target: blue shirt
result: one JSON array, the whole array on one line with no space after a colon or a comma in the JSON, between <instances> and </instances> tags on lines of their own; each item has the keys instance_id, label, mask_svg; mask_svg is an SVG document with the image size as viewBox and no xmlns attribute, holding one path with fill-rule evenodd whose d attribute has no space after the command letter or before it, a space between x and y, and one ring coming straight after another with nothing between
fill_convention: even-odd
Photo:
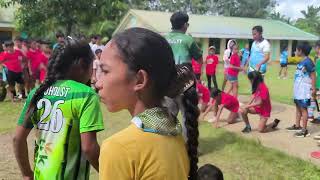
<instances>
[{"instance_id":1,"label":"blue shirt","mask_svg":"<svg viewBox=\"0 0 320 180\"><path fill-rule=\"evenodd\" d=\"M307 57L299 63L298 62L294 78L294 99L301 100L310 99L311 97L311 90L312 86L311 75L315 70L315 66L311 59L308 57Z\"/></svg>"},{"instance_id":2,"label":"blue shirt","mask_svg":"<svg viewBox=\"0 0 320 180\"><path fill-rule=\"evenodd\" d=\"M256 66L264 60L266 54L269 53L270 53L270 46L269 42L265 39L264 40L260 42L256 41L253 42L251 49L249 65L249 69L248 67L249 72L256 70ZM262 73L266 73L267 65L265 62L264 64L262 64L259 71Z\"/></svg>"},{"instance_id":3,"label":"blue shirt","mask_svg":"<svg viewBox=\"0 0 320 180\"><path fill-rule=\"evenodd\" d=\"M284 51L282 51L280 58L280 64L287 64L288 57L288 53L285 49Z\"/></svg>"},{"instance_id":4,"label":"blue shirt","mask_svg":"<svg viewBox=\"0 0 320 180\"><path fill-rule=\"evenodd\" d=\"M245 48L244 48L240 50L242 54L241 64L243 67L246 63L250 54L249 50Z\"/></svg>"}]
</instances>

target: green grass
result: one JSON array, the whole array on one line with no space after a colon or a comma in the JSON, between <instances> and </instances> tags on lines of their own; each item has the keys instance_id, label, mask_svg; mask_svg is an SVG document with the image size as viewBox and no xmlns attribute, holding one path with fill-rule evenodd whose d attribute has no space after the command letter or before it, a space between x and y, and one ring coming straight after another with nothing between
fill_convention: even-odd
<instances>
[{"instance_id":1,"label":"green grass","mask_svg":"<svg viewBox=\"0 0 320 180\"><path fill-rule=\"evenodd\" d=\"M288 68L288 79L284 80L280 79L278 79L278 74L280 69L279 64L272 64L268 66L267 72L265 76L265 81L269 89L270 94L273 101L275 101L287 104L293 105L293 98L292 100L293 92L293 79L296 66L297 65L289 65ZM240 72L239 77L239 94L246 95L252 94L251 93L251 86L248 80L246 75ZM221 87L223 78L223 64L219 64L217 76L217 79L219 87ZM204 74L202 77L203 80L207 80Z\"/></svg>"},{"instance_id":2,"label":"green grass","mask_svg":"<svg viewBox=\"0 0 320 180\"><path fill-rule=\"evenodd\" d=\"M11 103L11 101L7 101L9 102L0 102L0 122L1 124L0 129L0 133L9 131L13 129L16 126L17 122L18 117L19 119L21 108L22 110L23 104L21 103Z\"/></svg>"}]
</instances>

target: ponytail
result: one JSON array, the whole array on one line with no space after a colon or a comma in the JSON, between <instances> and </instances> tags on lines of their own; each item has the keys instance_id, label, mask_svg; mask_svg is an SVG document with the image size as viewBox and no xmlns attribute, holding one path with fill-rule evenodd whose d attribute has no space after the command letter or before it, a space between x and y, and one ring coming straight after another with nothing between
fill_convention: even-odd
<instances>
[{"instance_id":1,"label":"ponytail","mask_svg":"<svg viewBox=\"0 0 320 180\"><path fill-rule=\"evenodd\" d=\"M197 107L198 101L198 96L195 87L191 87L183 93L182 102L182 103L184 107L185 123L187 139L187 149L190 163L189 180L195 180L197 179L198 161L198 143L199 145L198 139L199 135L198 126L198 119L200 112L198 106Z\"/></svg>"}]
</instances>

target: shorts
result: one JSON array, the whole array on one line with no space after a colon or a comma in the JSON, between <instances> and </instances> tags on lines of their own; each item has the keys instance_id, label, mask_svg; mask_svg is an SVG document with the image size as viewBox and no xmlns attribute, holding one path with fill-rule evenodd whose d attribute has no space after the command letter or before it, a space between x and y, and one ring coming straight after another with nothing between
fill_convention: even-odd
<instances>
[{"instance_id":1,"label":"shorts","mask_svg":"<svg viewBox=\"0 0 320 180\"><path fill-rule=\"evenodd\" d=\"M234 82L238 82L238 77L236 76L227 75L227 80L231 82L231 83Z\"/></svg>"},{"instance_id":2,"label":"shorts","mask_svg":"<svg viewBox=\"0 0 320 180\"><path fill-rule=\"evenodd\" d=\"M286 63L280 63L280 66L283 67L287 67L288 64Z\"/></svg>"},{"instance_id":3,"label":"shorts","mask_svg":"<svg viewBox=\"0 0 320 180\"><path fill-rule=\"evenodd\" d=\"M299 107L304 108L308 108L309 105L310 107L311 101L310 99L306 99L300 100L294 99L294 103Z\"/></svg>"},{"instance_id":4,"label":"shorts","mask_svg":"<svg viewBox=\"0 0 320 180\"><path fill-rule=\"evenodd\" d=\"M227 108L230 112L237 113L239 112L239 107L240 109L239 103L235 104L235 102L233 105Z\"/></svg>"},{"instance_id":5,"label":"shorts","mask_svg":"<svg viewBox=\"0 0 320 180\"><path fill-rule=\"evenodd\" d=\"M19 73L8 70L7 75L7 79L9 87L10 86L15 86L15 83L22 84L24 84L23 76L22 72L19 72Z\"/></svg>"},{"instance_id":6,"label":"shorts","mask_svg":"<svg viewBox=\"0 0 320 180\"><path fill-rule=\"evenodd\" d=\"M261 107L257 106L255 107L254 108L254 109L259 116L260 114L260 117L269 118L270 118L270 116L271 112L267 112L262 110Z\"/></svg>"}]
</instances>

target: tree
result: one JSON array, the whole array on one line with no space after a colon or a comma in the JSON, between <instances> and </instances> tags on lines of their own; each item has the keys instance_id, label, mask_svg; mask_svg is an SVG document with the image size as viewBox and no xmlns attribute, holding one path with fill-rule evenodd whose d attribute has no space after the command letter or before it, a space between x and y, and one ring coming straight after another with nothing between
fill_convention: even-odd
<instances>
[{"instance_id":1,"label":"tree","mask_svg":"<svg viewBox=\"0 0 320 180\"><path fill-rule=\"evenodd\" d=\"M274 12L270 14L269 18L273 19L274 20L278 20L284 22L288 24L292 24L293 23L290 17L286 17L286 16L281 14L278 12Z\"/></svg>"},{"instance_id":2,"label":"tree","mask_svg":"<svg viewBox=\"0 0 320 180\"><path fill-rule=\"evenodd\" d=\"M301 29L314 34L320 35L320 7L308 6L306 12L305 10L301 11L304 17L302 18L300 18L296 21L295 26Z\"/></svg>"}]
</instances>

